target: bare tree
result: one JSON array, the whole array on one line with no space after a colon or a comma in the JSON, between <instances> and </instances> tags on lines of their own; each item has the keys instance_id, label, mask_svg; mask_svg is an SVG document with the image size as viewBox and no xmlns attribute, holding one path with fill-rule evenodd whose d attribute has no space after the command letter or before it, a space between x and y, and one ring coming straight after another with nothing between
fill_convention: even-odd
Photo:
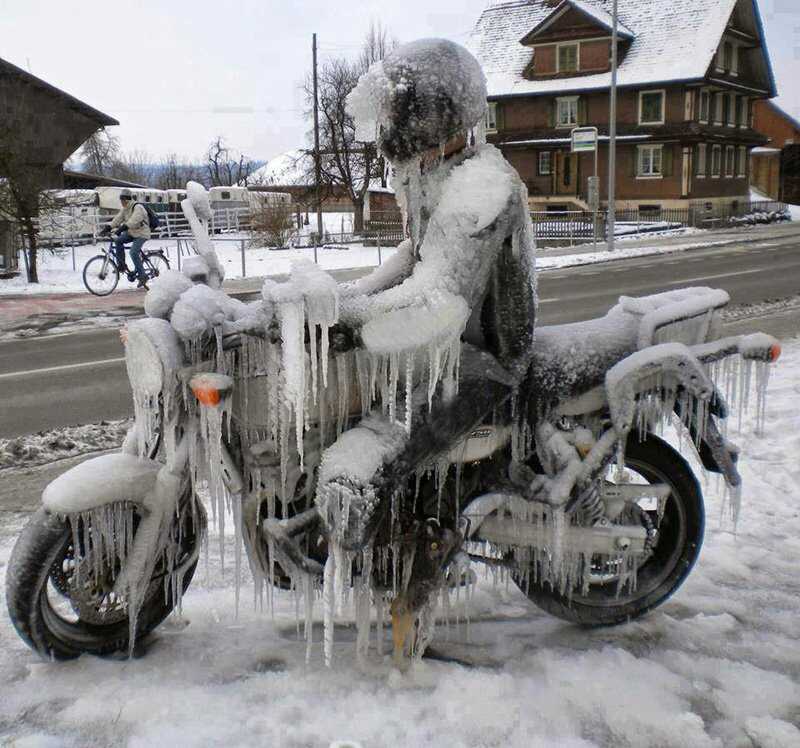
<instances>
[{"instance_id":1,"label":"bare tree","mask_svg":"<svg viewBox=\"0 0 800 748\"><path fill-rule=\"evenodd\" d=\"M235 151L227 146L221 136L217 136L208 148L206 169L209 182L211 186L248 186L253 173L256 169L256 164L242 153Z\"/></svg>"},{"instance_id":2,"label":"bare tree","mask_svg":"<svg viewBox=\"0 0 800 748\"><path fill-rule=\"evenodd\" d=\"M396 38L392 37L380 21L373 20L364 38L362 48L358 60L358 65L360 74L366 72L372 64L383 59L390 52L399 45Z\"/></svg>"},{"instance_id":3,"label":"bare tree","mask_svg":"<svg viewBox=\"0 0 800 748\"><path fill-rule=\"evenodd\" d=\"M114 161L109 172L109 175L119 179L143 185L149 185L153 180L155 176L155 172L150 156L144 150L134 150L134 151L123 153Z\"/></svg>"},{"instance_id":4,"label":"bare tree","mask_svg":"<svg viewBox=\"0 0 800 748\"><path fill-rule=\"evenodd\" d=\"M346 99L357 83L360 76L375 62L383 58L397 43L380 23L373 22L365 37L361 52L355 63L341 57L330 60L323 65L318 76L320 131L321 188L324 196L343 191L347 194L354 206L354 231L363 231L363 213L364 203L372 180L384 176L384 162L377 152L375 144L356 140L354 119L347 112ZM304 89L311 117L313 104L313 85L309 77ZM314 182L313 168L308 175L309 182ZM305 151L313 157L314 149Z\"/></svg>"},{"instance_id":5,"label":"bare tree","mask_svg":"<svg viewBox=\"0 0 800 748\"><path fill-rule=\"evenodd\" d=\"M84 171L100 175L110 175L116 163L120 158L119 138L108 133L104 128L96 132L85 142L80 150L81 165Z\"/></svg>"},{"instance_id":6,"label":"bare tree","mask_svg":"<svg viewBox=\"0 0 800 748\"><path fill-rule=\"evenodd\" d=\"M163 190L172 189L184 189L188 181L203 181L204 176L201 172L202 170L199 166L187 162L179 158L174 152L162 159L158 167L158 175L156 179L156 184L158 188Z\"/></svg>"}]
</instances>

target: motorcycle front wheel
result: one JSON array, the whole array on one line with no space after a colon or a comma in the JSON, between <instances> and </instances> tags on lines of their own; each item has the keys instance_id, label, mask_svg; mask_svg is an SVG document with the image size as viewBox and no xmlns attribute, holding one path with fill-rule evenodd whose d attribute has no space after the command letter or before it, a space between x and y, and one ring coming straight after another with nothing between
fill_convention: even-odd
<instances>
[{"instance_id":1,"label":"motorcycle front wheel","mask_svg":"<svg viewBox=\"0 0 800 748\"><path fill-rule=\"evenodd\" d=\"M32 517L15 544L6 574L6 599L11 620L21 638L34 650L47 659L64 660L75 658L85 653L102 656L130 650L130 622L126 598L110 591L119 566L106 558L96 564L83 549L76 553L74 535L68 522L40 508ZM166 575L163 564L159 563L154 570L136 621L136 641L143 639L165 619L177 604L172 586L165 581ZM196 549L202 536L202 516L195 522L190 516L175 533L180 539L181 558L177 559L177 565L192 558L183 575L182 592L188 588L197 565ZM80 564L85 564L88 570L82 575L75 573Z\"/></svg>"},{"instance_id":2,"label":"motorcycle front wheel","mask_svg":"<svg viewBox=\"0 0 800 748\"><path fill-rule=\"evenodd\" d=\"M699 555L704 533L704 503L698 482L686 460L667 443L650 433L643 439L632 437L628 441L625 458L625 470L640 483L669 485L671 492L659 521L657 508L653 506L640 509L645 521L657 525L658 539L648 556L638 568L636 585L631 589L625 585L621 590L613 574L603 573L609 570L593 569L587 591L573 590L571 594L563 594L546 582L517 578L518 585L538 607L561 619L588 627L611 626L629 622L642 616L666 601L686 579Z\"/></svg>"}]
</instances>

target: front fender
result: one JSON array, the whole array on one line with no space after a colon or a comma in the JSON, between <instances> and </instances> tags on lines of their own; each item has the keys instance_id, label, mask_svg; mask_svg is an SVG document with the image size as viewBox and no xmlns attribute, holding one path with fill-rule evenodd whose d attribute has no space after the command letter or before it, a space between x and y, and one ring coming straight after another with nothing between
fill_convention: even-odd
<instances>
[{"instance_id":1,"label":"front fender","mask_svg":"<svg viewBox=\"0 0 800 748\"><path fill-rule=\"evenodd\" d=\"M148 496L152 494L162 463L122 453L115 453L100 456L83 462L59 476L46 487L42 497L43 505L49 512L64 515L88 511L106 505L122 502L145 504Z\"/></svg>"}]
</instances>

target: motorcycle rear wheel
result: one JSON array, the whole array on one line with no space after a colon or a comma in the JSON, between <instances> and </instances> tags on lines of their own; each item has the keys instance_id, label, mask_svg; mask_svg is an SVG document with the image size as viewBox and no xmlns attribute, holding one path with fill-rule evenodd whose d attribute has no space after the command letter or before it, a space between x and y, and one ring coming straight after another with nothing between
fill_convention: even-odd
<instances>
[{"instance_id":1,"label":"motorcycle rear wheel","mask_svg":"<svg viewBox=\"0 0 800 748\"><path fill-rule=\"evenodd\" d=\"M85 654L105 656L120 652L128 652L130 647L130 621L124 600L104 616L99 610L96 622L81 618L81 609L67 581L70 560L74 561L73 536L68 522L40 508L32 517L15 544L8 566L6 578L6 599L11 620L20 637L34 650L47 659L66 660ZM177 603L170 585L162 584L157 566L138 615L136 629L137 643L153 631L169 614ZM202 530L191 523L182 536L182 547L188 557L202 537ZM197 565L196 559L187 569L183 578L183 592L188 588Z\"/></svg>"},{"instance_id":2,"label":"motorcycle rear wheel","mask_svg":"<svg viewBox=\"0 0 800 748\"><path fill-rule=\"evenodd\" d=\"M576 590L569 596L560 593L545 582L529 581L523 584L515 578L520 587L537 606L558 618L587 627L613 626L626 623L639 618L663 603L677 590L688 576L699 555L704 533L704 505L701 489L693 472L683 457L666 442L649 433L643 441L631 436L626 447L625 468L637 473L651 483L665 483L672 489L659 528L659 538L652 554L639 569L636 590L625 589L617 595L617 584L591 584L587 596Z\"/></svg>"}]
</instances>

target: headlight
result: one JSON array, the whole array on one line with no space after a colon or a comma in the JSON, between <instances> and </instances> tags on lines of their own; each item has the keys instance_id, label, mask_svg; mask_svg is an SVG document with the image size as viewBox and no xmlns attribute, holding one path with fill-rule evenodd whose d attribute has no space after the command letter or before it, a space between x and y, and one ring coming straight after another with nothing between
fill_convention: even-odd
<instances>
[{"instance_id":1,"label":"headlight","mask_svg":"<svg viewBox=\"0 0 800 748\"><path fill-rule=\"evenodd\" d=\"M136 392L155 397L162 392L165 382L174 381L183 362L183 351L177 334L168 322L160 319L150 318L133 322L128 326L128 338L126 346L126 365L131 387Z\"/></svg>"}]
</instances>

